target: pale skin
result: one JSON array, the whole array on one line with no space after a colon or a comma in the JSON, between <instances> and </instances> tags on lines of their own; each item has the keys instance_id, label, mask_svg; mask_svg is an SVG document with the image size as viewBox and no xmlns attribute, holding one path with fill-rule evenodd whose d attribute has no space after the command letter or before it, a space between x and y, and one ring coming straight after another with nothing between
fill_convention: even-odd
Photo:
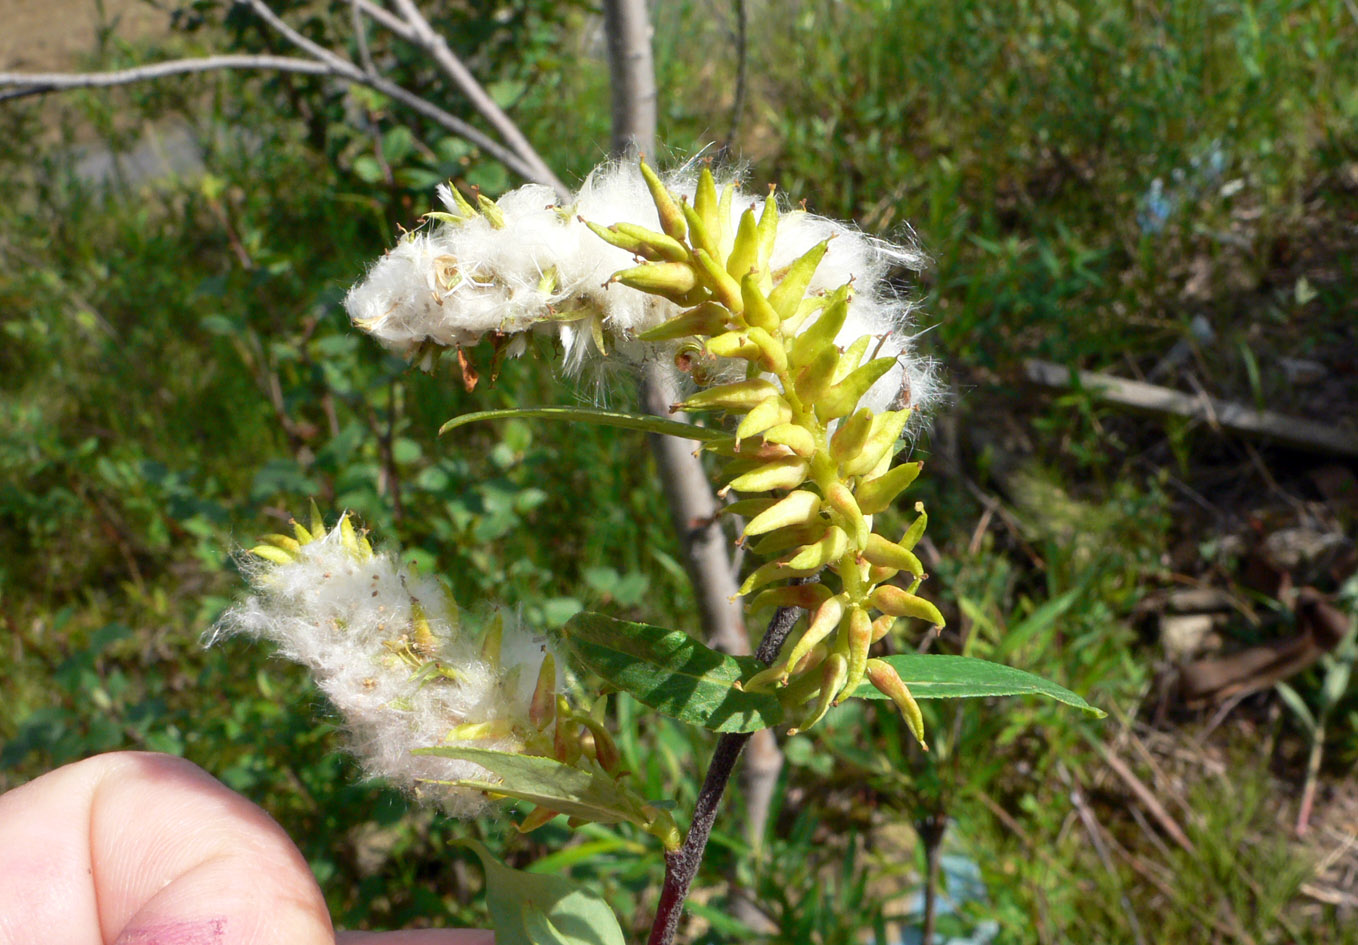
<instances>
[{"instance_id":1,"label":"pale skin","mask_svg":"<svg viewBox=\"0 0 1358 945\"><path fill-rule=\"evenodd\" d=\"M465 930L431 930L378 933L334 932L320 891L302 855L279 826L265 812L184 759L150 753L122 752L101 755L63 767L0 796L0 945L410 945L494 945L492 932Z\"/></svg>"}]
</instances>

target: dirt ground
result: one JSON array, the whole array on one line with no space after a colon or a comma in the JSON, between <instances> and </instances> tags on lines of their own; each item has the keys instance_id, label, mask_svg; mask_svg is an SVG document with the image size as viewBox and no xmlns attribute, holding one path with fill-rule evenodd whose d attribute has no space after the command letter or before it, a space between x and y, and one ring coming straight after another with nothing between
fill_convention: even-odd
<instances>
[{"instance_id":1,"label":"dirt ground","mask_svg":"<svg viewBox=\"0 0 1358 945\"><path fill-rule=\"evenodd\" d=\"M0 71L54 71L78 68L81 57L95 51L97 30L101 23L115 25L119 35L125 38L150 36L169 33L169 14L164 10L158 10L145 0L66 0L0 0Z\"/></svg>"}]
</instances>

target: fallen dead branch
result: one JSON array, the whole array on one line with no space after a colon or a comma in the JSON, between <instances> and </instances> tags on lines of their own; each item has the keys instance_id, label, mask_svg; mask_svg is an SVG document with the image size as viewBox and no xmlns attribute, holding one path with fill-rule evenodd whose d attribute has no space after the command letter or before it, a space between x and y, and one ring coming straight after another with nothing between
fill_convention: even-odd
<instances>
[{"instance_id":1,"label":"fallen dead branch","mask_svg":"<svg viewBox=\"0 0 1358 945\"><path fill-rule=\"evenodd\" d=\"M1029 360L1024 363L1024 374L1030 382L1046 387L1063 389L1078 388L1087 390L1100 399L1138 412L1159 416L1172 415L1205 421L1215 429L1274 442L1297 449L1337 456L1358 457L1358 435L1323 423L1250 407L1200 394L1187 394L1160 386L1097 372L1076 370L1047 361Z\"/></svg>"}]
</instances>

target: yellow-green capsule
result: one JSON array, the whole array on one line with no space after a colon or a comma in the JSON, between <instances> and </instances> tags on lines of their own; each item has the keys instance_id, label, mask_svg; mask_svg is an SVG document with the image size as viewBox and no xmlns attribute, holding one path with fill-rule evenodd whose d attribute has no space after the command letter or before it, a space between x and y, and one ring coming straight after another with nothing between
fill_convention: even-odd
<instances>
[{"instance_id":1,"label":"yellow-green capsule","mask_svg":"<svg viewBox=\"0 0 1358 945\"><path fill-rule=\"evenodd\" d=\"M758 326L751 326L748 330L748 337L759 348L759 359L761 364L766 371L776 374L783 374L788 366L786 351L782 343L774 338L768 331Z\"/></svg>"},{"instance_id":2,"label":"yellow-green capsule","mask_svg":"<svg viewBox=\"0 0 1358 945\"><path fill-rule=\"evenodd\" d=\"M845 349L841 357L834 380L838 384L851 372L859 367L872 339L868 336L862 336Z\"/></svg>"},{"instance_id":3,"label":"yellow-green capsule","mask_svg":"<svg viewBox=\"0 0 1358 945\"><path fill-rule=\"evenodd\" d=\"M927 525L927 515L922 502L916 502L915 507L918 517L908 528L898 544L912 551L922 537Z\"/></svg>"},{"instance_id":4,"label":"yellow-green capsule","mask_svg":"<svg viewBox=\"0 0 1358 945\"><path fill-rule=\"evenodd\" d=\"M473 205L467 201L458 188L449 180L447 189L451 195L459 211L464 218L468 220L473 219L479 215L477 211Z\"/></svg>"},{"instance_id":5,"label":"yellow-green capsule","mask_svg":"<svg viewBox=\"0 0 1358 945\"><path fill-rule=\"evenodd\" d=\"M301 549L301 543L295 538L291 536L276 533L262 536L260 540L261 541L279 548L287 552L294 557L300 553Z\"/></svg>"},{"instance_id":6,"label":"yellow-green capsule","mask_svg":"<svg viewBox=\"0 0 1358 945\"><path fill-rule=\"evenodd\" d=\"M719 233L710 231L702 216L691 206L686 201L681 207L687 224L689 236L689 245L696 251L700 248L715 258L719 251Z\"/></svg>"},{"instance_id":7,"label":"yellow-green capsule","mask_svg":"<svg viewBox=\"0 0 1358 945\"><path fill-rule=\"evenodd\" d=\"M870 596L873 606L883 613L895 617L911 617L927 621L937 628L945 627L945 621L941 613L934 604L903 589L894 585L884 585L875 589Z\"/></svg>"},{"instance_id":8,"label":"yellow-green capsule","mask_svg":"<svg viewBox=\"0 0 1358 945\"><path fill-rule=\"evenodd\" d=\"M721 252L713 258L721 260L727 259L732 250L734 242L731 225L732 211L735 192L735 183L727 183L722 189L718 207L718 218L720 230L720 242Z\"/></svg>"},{"instance_id":9,"label":"yellow-green capsule","mask_svg":"<svg viewBox=\"0 0 1358 945\"><path fill-rule=\"evenodd\" d=\"M501 654L504 622L501 614L497 611L492 618L482 641L480 650L482 658L494 669L498 671L501 664Z\"/></svg>"},{"instance_id":10,"label":"yellow-green capsule","mask_svg":"<svg viewBox=\"0 0 1358 945\"><path fill-rule=\"evenodd\" d=\"M868 660L865 670L866 677L873 686L891 699L901 713L909 728L924 750L929 750L924 736L924 724L921 710L897 672L889 663L879 659Z\"/></svg>"},{"instance_id":11,"label":"yellow-green capsule","mask_svg":"<svg viewBox=\"0 0 1358 945\"><path fill-rule=\"evenodd\" d=\"M809 473L809 462L800 456L790 456L768 462L756 469L734 478L729 484L729 488L739 492L763 492L779 489L794 489L805 481Z\"/></svg>"},{"instance_id":12,"label":"yellow-green capsule","mask_svg":"<svg viewBox=\"0 0 1358 945\"><path fill-rule=\"evenodd\" d=\"M556 674L555 661L551 652L547 652L544 657L529 705L529 718L539 731L543 730L556 718Z\"/></svg>"},{"instance_id":13,"label":"yellow-green capsule","mask_svg":"<svg viewBox=\"0 0 1358 945\"><path fill-rule=\"evenodd\" d=\"M770 186L760 217L757 230L758 252L756 266L761 273L767 272L774 249L779 216L774 186Z\"/></svg>"},{"instance_id":14,"label":"yellow-green capsule","mask_svg":"<svg viewBox=\"0 0 1358 945\"><path fill-rule=\"evenodd\" d=\"M751 410L765 400L779 393L773 384L763 378L755 378L707 388L694 394L678 406L682 410L704 410L717 409L743 413Z\"/></svg>"},{"instance_id":15,"label":"yellow-green capsule","mask_svg":"<svg viewBox=\"0 0 1358 945\"><path fill-rule=\"evenodd\" d=\"M819 521L819 514L822 503L821 497L810 491L798 490L790 493L768 509L750 520L744 531L744 536L749 537L764 534L793 525L807 524Z\"/></svg>"},{"instance_id":16,"label":"yellow-green capsule","mask_svg":"<svg viewBox=\"0 0 1358 945\"><path fill-rule=\"evenodd\" d=\"M856 490L855 495L864 514L876 514L889 508L895 500L918 476L922 468L922 462L916 461L895 466L881 477L860 482Z\"/></svg>"},{"instance_id":17,"label":"yellow-green capsule","mask_svg":"<svg viewBox=\"0 0 1358 945\"><path fill-rule=\"evenodd\" d=\"M772 332L780 328L781 320L759 287L759 275L753 271L740 277L740 284L744 308L743 314L747 324Z\"/></svg>"},{"instance_id":18,"label":"yellow-green capsule","mask_svg":"<svg viewBox=\"0 0 1358 945\"><path fill-rule=\"evenodd\" d=\"M874 414L866 408L861 408L838 424L830 442L830 455L835 462L841 464L857 456L865 444L872 427Z\"/></svg>"},{"instance_id":19,"label":"yellow-green capsule","mask_svg":"<svg viewBox=\"0 0 1358 945\"><path fill-rule=\"evenodd\" d=\"M861 550L870 543L870 529L869 524L860 509L850 489L841 482L835 481L826 488L826 502L838 516L846 531L851 536L853 547Z\"/></svg>"},{"instance_id":20,"label":"yellow-green capsule","mask_svg":"<svg viewBox=\"0 0 1358 945\"><path fill-rule=\"evenodd\" d=\"M645 292L659 295L680 304L698 284L697 275L690 264L682 262L661 262L644 264L617 272L611 277L610 282L618 282Z\"/></svg>"},{"instance_id":21,"label":"yellow-green capsule","mask_svg":"<svg viewBox=\"0 0 1358 945\"><path fill-rule=\"evenodd\" d=\"M672 237L626 221L622 221L613 225L612 229L623 235L636 239L642 247L642 254L658 259L673 261L687 261L690 255L687 247Z\"/></svg>"},{"instance_id":22,"label":"yellow-green capsule","mask_svg":"<svg viewBox=\"0 0 1358 945\"><path fill-rule=\"evenodd\" d=\"M844 379L834 384L815 402L816 413L822 420L827 421L848 415L856 409L859 401L875 383L896 365L896 358L884 357L875 359L849 373Z\"/></svg>"},{"instance_id":23,"label":"yellow-green capsule","mask_svg":"<svg viewBox=\"0 0 1358 945\"><path fill-rule=\"evenodd\" d=\"M793 607L810 611L817 608L832 596L830 588L823 584L818 583L790 585L766 590L757 595L748 606L748 612L753 613L764 610L787 607Z\"/></svg>"},{"instance_id":24,"label":"yellow-green capsule","mask_svg":"<svg viewBox=\"0 0 1358 945\"><path fill-rule=\"evenodd\" d=\"M849 546L849 537L842 527L831 525L824 533L820 539L801 548L787 562L788 567L796 569L806 569L819 568L837 561L847 553Z\"/></svg>"},{"instance_id":25,"label":"yellow-green capsule","mask_svg":"<svg viewBox=\"0 0 1358 945\"><path fill-rule=\"evenodd\" d=\"M734 314L742 314L744 305L739 283L729 275L713 256L703 249L696 249L693 256L698 262L705 279L706 286L712 293L716 301L725 306Z\"/></svg>"},{"instance_id":26,"label":"yellow-green capsule","mask_svg":"<svg viewBox=\"0 0 1358 945\"><path fill-rule=\"evenodd\" d=\"M827 304L817 321L798 334L793 344L790 358L793 363L799 365L806 364L816 357L827 347L832 346L847 317L848 299L845 294Z\"/></svg>"},{"instance_id":27,"label":"yellow-green capsule","mask_svg":"<svg viewBox=\"0 0 1358 945\"><path fill-rule=\"evenodd\" d=\"M775 288L769 293L768 300L783 320L787 319L795 313L804 296L816 269L828 249L829 240L819 243L790 265Z\"/></svg>"},{"instance_id":28,"label":"yellow-green capsule","mask_svg":"<svg viewBox=\"0 0 1358 945\"><path fill-rule=\"evenodd\" d=\"M662 228L667 235L676 240L683 240L687 234L687 226L684 215L668 190L655 172L645 161L641 161L640 166L641 173L656 207Z\"/></svg>"},{"instance_id":29,"label":"yellow-green capsule","mask_svg":"<svg viewBox=\"0 0 1358 945\"><path fill-rule=\"evenodd\" d=\"M718 510L718 514L752 517L761 513L781 500L771 497L761 496L747 498L726 504Z\"/></svg>"},{"instance_id":30,"label":"yellow-green capsule","mask_svg":"<svg viewBox=\"0 0 1358 945\"><path fill-rule=\"evenodd\" d=\"M922 564L914 553L898 544L891 541L876 533L869 536L861 556L871 564L910 572L912 576L919 577L924 573Z\"/></svg>"},{"instance_id":31,"label":"yellow-green capsule","mask_svg":"<svg viewBox=\"0 0 1358 945\"><path fill-rule=\"evenodd\" d=\"M688 259L688 250L680 243L667 235L628 223L619 223L605 227L590 221L583 221L588 228L606 242L632 253L643 256L653 261L684 261Z\"/></svg>"},{"instance_id":32,"label":"yellow-green capsule","mask_svg":"<svg viewBox=\"0 0 1358 945\"><path fill-rule=\"evenodd\" d=\"M862 681L868 659L868 653L872 643L873 622L867 612L859 607L852 607L847 617L846 623L847 655L847 675L839 694L835 701L836 705L852 695Z\"/></svg>"},{"instance_id":33,"label":"yellow-green capsule","mask_svg":"<svg viewBox=\"0 0 1358 945\"><path fill-rule=\"evenodd\" d=\"M504 228L506 222L503 212L496 203L478 191L476 197L478 205L492 228L498 230Z\"/></svg>"},{"instance_id":34,"label":"yellow-green capsule","mask_svg":"<svg viewBox=\"0 0 1358 945\"><path fill-rule=\"evenodd\" d=\"M804 717L799 726L789 729L789 735L811 728L821 720L835 700L838 694L843 688L848 676L848 662L843 653L832 653L821 667L821 688L814 707Z\"/></svg>"},{"instance_id":35,"label":"yellow-green capsule","mask_svg":"<svg viewBox=\"0 0 1358 945\"><path fill-rule=\"evenodd\" d=\"M797 375L794 381L794 389L797 396L803 403L815 403L829 388L840 354L839 350L831 343L824 346L818 353Z\"/></svg>"},{"instance_id":36,"label":"yellow-green capsule","mask_svg":"<svg viewBox=\"0 0 1358 945\"><path fill-rule=\"evenodd\" d=\"M709 166L704 166L700 172L695 192L693 207L708 235L720 241L722 229L719 216L719 200L714 179ZM712 248L719 250L719 245Z\"/></svg>"},{"instance_id":37,"label":"yellow-green capsule","mask_svg":"<svg viewBox=\"0 0 1358 945\"><path fill-rule=\"evenodd\" d=\"M542 806L537 806L516 825L516 830L521 834L527 834L543 826L560 815L558 812Z\"/></svg>"},{"instance_id":38,"label":"yellow-green capsule","mask_svg":"<svg viewBox=\"0 0 1358 945\"><path fill-rule=\"evenodd\" d=\"M277 565L285 565L290 564L295 560L293 555L274 545L262 544L251 548L248 553Z\"/></svg>"},{"instance_id":39,"label":"yellow-green capsule","mask_svg":"<svg viewBox=\"0 0 1358 945\"><path fill-rule=\"evenodd\" d=\"M698 336L713 336L726 332L730 313L723 306L709 301L690 309L658 326L641 333L638 337L641 341L656 342Z\"/></svg>"},{"instance_id":40,"label":"yellow-green capsule","mask_svg":"<svg viewBox=\"0 0 1358 945\"><path fill-rule=\"evenodd\" d=\"M752 208L747 210L741 215L731 251L726 262L727 273L736 280L741 280L747 275L757 270L759 249L756 217Z\"/></svg>"},{"instance_id":41,"label":"yellow-green capsule","mask_svg":"<svg viewBox=\"0 0 1358 945\"><path fill-rule=\"evenodd\" d=\"M730 331L709 338L706 344L706 351L713 356L723 358L737 358L750 361L760 358L762 352L758 345L753 341L745 331Z\"/></svg>"},{"instance_id":42,"label":"yellow-green capsule","mask_svg":"<svg viewBox=\"0 0 1358 945\"><path fill-rule=\"evenodd\" d=\"M736 431L736 438L740 440L760 434L773 427L788 422L792 415L790 406L781 395L773 395L758 404L743 418Z\"/></svg>"},{"instance_id":43,"label":"yellow-green capsule","mask_svg":"<svg viewBox=\"0 0 1358 945\"><path fill-rule=\"evenodd\" d=\"M826 599L811 613L806 630L790 646L786 646L783 655L778 661L783 679L811 652L813 648L829 637L841 624L845 610L845 597L841 594Z\"/></svg>"},{"instance_id":44,"label":"yellow-green capsule","mask_svg":"<svg viewBox=\"0 0 1358 945\"><path fill-rule=\"evenodd\" d=\"M798 455L809 458L814 454L817 448L813 434L801 425L792 423L782 423L763 431L763 438L767 442L785 445Z\"/></svg>"},{"instance_id":45,"label":"yellow-green capsule","mask_svg":"<svg viewBox=\"0 0 1358 945\"><path fill-rule=\"evenodd\" d=\"M893 449L902 432L910 414L909 409L898 411L888 411L875 415L865 442L857 454L841 461L840 466L841 473L846 476L861 476L869 473L886 457L891 457ZM860 498L860 507L864 504Z\"/></svg>"},{"instance_id":46,"label":"yellow-green capsule","mask_svg":"<svg viewBox=\"0 0 1358 945\"><path fill-rule=\"evenodd\" d=\"M774 581L799 577L808 577L816 572L812 570L800 571L788 568L780 562L770 561L760 566L749 574L737 592L737 596L745 596L757 588Z\"/></svg>"},{"instance_id":47,"label":"yellow-green capsule","mask_svg":"<svg viewBox=\"0 0 1358 945\"><path fill-rule=\"evenodd\" d=\"M872 621L871 643L875 644L887 636L894 628L899 618L894 617L890 615L882 615Z\"/></svg>"},{"instance_id":48,"label":"yellow-green capsule","mask_svg":"<svg viewBox=\"0 0 1358 945\"><path fill-rule=\"evenodd\" d=\"M812 522L785 526L757 537L748 547L753 554L760 558L768 559L793 549L798 549L808 544L818 541L823 535L826 523L818 520Z\"/></svg>"}]
</instances>

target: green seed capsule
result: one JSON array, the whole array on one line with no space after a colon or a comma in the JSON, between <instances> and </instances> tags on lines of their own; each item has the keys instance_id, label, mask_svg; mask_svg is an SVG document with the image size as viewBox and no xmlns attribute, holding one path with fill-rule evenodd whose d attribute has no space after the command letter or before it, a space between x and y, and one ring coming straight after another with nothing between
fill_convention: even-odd
<instances>
[{"instance_id":1,"label":"green seed capsule","mask_svg":"<svg viewBox=\"0 0 1358 945\"><path fill-rule=\"evenodd\" d=\"M816 269L828 249L829 241L819 243L790 265L777 285L768 296L769 302L782 318L786 319L795 313L804 296Z\"/></svg>"},{"instance_id":2,"label":"green seed capsule","mask_svg":"<svg viewBox=\"0 0 1358 945\"><path fill-rule=\"evenodd\" d=\"M848 661L842 653L832 653L826 660L821 669L821 687L816 703L797 728L788 730L790 734L809 729L822 719L844 686L848 676Z\"/></svg>"},{"instance_id":3,"label":"green seed capsule","mask_svg":"<svg viewBox=\"0 0 1358 945\"><path fill-rule=\"evenodd\" d=\"M830 454L836 463L842 463L856 456L862 449L871 430L874 415L866 408L861 408L838 424L830 443Z\"/></svg>"},{"instance_id":4,"label":"green seed capsule","mask_svg":"<svg viewBox=\"0 0 1358 945\"><path fill-rule=\"evenodd\" d=\"M794 382L794 389L797 396L803 403L815 403L829 388L840 354L839 350L832 344L827 344L818 353L813 360L798 373Z\"/></svg>"},{"instance_id":5,"label":"green seed capsule","mask_svg":"<svg viewBox=\"0 0 1358 945\"><path fill-rule=\"evenodd\" d=\"M924 750L928 750L924 735L924 724L921 710L897 672L889 663L879 659L868 660L865 670L866 677L873 686L891 699L901 713L909 728Z\"/></svg>"},{"instance_id":6,"label":"green seed capsule","mask_svg":"<svg viewBox=\"0 0 1358 945\"><path fill-rule=\"evenodd\" d=\"M748 537L764 534L789 526L811 523L819 520L819 515L822 499L813 492L799 490L792 492L765 511L753 518L746 527L744 535Z\"/></svg>"},{"instance_id":7,"label":"green seed capsule","mask_svg":"<svg viewBox=\"0 0 1358 945\"><path fill-rule=\"evenodd\" d=\"M493 229L499 230L504 228L506 223L503 212L496 203L484 195L478 192L476 196L477 202L482 212Z\"/></svg>"},{"instance_id":8,"label":"green seed capsule","mask_svg":"<svg viewBox=\"0 0 1358 945\"><path fill-rule=\"evenodd\" d=\"M815 403L816 413L824 422L848 415L856 409L859 401L875 383L896 365L896 358L886 357L876 359L854 370L842 380L831 387Z\"/></svg>"},{"instance_id":9,"label":"green seed capsule","mask_svg":"<svg viewBox=\"0 0 1358 945\"><path fill-rule=\"evenodd\" d=\"M748 329L748 338L757 345L759 352L759 359L763 368L770 373L783 374L786 370L788 365L786 351L782 343L774 338L769 332L759 326L753 326Z\"/></svg>"},{"instance_id":10,"label":"green seed capsule","mask_svg":"<svg viewBox=\"0 0 1358 945\"><path fill-rule=\"evenodd\" d=\"M863 679L872 640L873 625L868 613L859 607L852 607L846 621L846 636L848 648L847 659L847 675L836 701L836 705L852 695Z\"/></svg>"},{"instance_id":11,"label":"green seed capsule","mask_svg":"<svg viewBox=\"0 0 1358 945\"><path fill-rule=\"evenodd\" d=\"M826 305L825 309L815 323L797 335L792 348L790 360L797 365L807 364L821 353L827 346L832 346L847 317L848 305L848 298L845 294Z\"/></svg>"},{"instance_id":12,"label":"green seed capsule","mask_svg":"<svg viewBox=\"0 0 1358 945\"><path fill-rule=\"evenodd\" d=\"M717 386L697 392L678 406L682 410L706 410L717 409L744 413L754 408L761 402L779 393L773 384L761 377Z\"/></svg>"},{"instance_id":13,"label":"green seed capsule","mask_svg":"<svg viewBox=\"0 0 1358 945\"><path fill-rule=\"evenodd\" d=\"M852 538L854 548L862 550L870 541L870 528L850 489L841 482L834 482L826 489L826 502L838 516L846 531Z\"/></svg>"},{"instance_id":14,"label":"green seed capsule","mask_svg":"<svg viewBox=\"0 0 1358 945\"><path fill-rule=\"evenodd\" d=\"M703 249L697 249L693 255L700 265L706 286L718 302L725 306L734 314L742 314L744 305L739 283L729 275L713 256Z\"/></svg>"},{"instance_id":15,"label":"green seed capsule","mask_svg":"<svg viewBox=\"0 0 1358 945\"><path fill-rule=\"evenodd\" d=\"M749 361L757 360L761 355L761 350L745 331L731 331L710 338L706 344L706 351L713 356L724 358L737 358Z\"/></svg>"},{"instance_id":16,"label":"green seed capsule","mask_svg":"<svg viewBox=\"0 0 1358 945\"><path fill-rule=\"evenodd\" d=\"M744 316L747 324L772 332L780 328L781 320L760 288L758 274L751 272L739 277L744 308Z\"/></svg>"},{"instance_id":17,"label":"green seed capsule","mask_svg":"<svg viewBox=\"0 0 1358 945\"><path fill-rule=\"evenodd\" d=\"M641 173L657 209L662 228L667 235L677 240L683 240L687 234L687 225L683 213L652 168L643 160L640 165Z\"/></svg>"},{"instance_id":18,"label":"green seed capsule","mask_svg":"<svg viewBox=\"0 0 1358 945\"><path fill-rule=\"evenodd\" d=\"M709 166L704 166L701 170L696 188L693 207L709 236L720 240L722 228L719 216L719 202L714 179ZM708 251L714 256L718 255L712 249L719 250L719 244Z\"/></svg>"},{"instance_id":19,"label":"green seed capsule","mask_svg":"<svg viewBox=\"0 0 1358 945\"><path fill-rule=\"evenodd\" d=\"M648 342L657 342L697 336L714 336L726 332L730 313L722 306L714 302L706 302L638 335L640 340Z\"/></svg>"},{"instance_id":20,"label":"green seed capsule","mask_svg":"<svg viewBox=\"0 0 1358 945\"><path fill-rule=\"evenodd\" d=\"M787 566L794 569L816 569L837 561L845 555L849 546L848 534L838 526L830 526L819 540L804 546L787 562Z\"/></svg>"},{"instance_id":21,"label":"green seed capsule","mask_svg":"<svg viewBox=\"0 0 1358 945\"><path fill-rule=\"evenodd\" d=\"M785 445L798 455L809 458L814 454L817 448L815 439L811 432L801 425L790 423L782 423L763 432L763 437L766 442Z\"/></svg>"},{"instance_id":22,"label":"green seed capsule","mask_svg":"<svg viewBox=\"0 0 1358 945\"><path fill-rule=\"evenodd\" d=\"M759 249L756 218L753 209L748 209L741 215L731 252L726 261L726 271L734 279L738 281L757 268Z\"/></svg>"},{"instance_id":23,"label":"green seed capsule","mask_svg":"<svg viewBox=\"0 0 1358 945\"><path fill-rule=\"evenodd\" d=\"M796 456L790 456L767 463L752 471L736 477L729 483L729 488L739 492L765 492L777 489L794 489L805 481L809 473L809 464L806 459ZM799 564L793 567L804 567Z\"/></svg>"},{"instance_id":24,"label":"green seed capsule","mask_svg":"<svg viewBox=\"0 0 1358 945\"><path fill-rule=\"evenodd\" d=\"M868 538L862 557L872 564L885 567L909 571L915 578L924 575L923 567L917 556L911 551L875 533Z\"/></svg>"},{"instance_id":25,"label":"green seed capsule","mask_svg":"<svg viewBox=\"0 0 1358 945\"><path fill-rule=\"evenodd\" d=\"M861 482L856 491L856 497L864 514L876 514L889 508L895 500L918 476L922 468L922 462L911 462L895 466L882 476Z\"/></svg>"},{"instance_id":26,"label":"green seed capsule","mask_svg":"<svg viewBox=\"0 0 1358 945\"><path fill-rule=\"evenodd\" d=\"M762 592L747 606L750 613L764 610L787 607L794 607L810 611L815 610L831 596L831 591L826 585L819 583L812 583L773 588Z\"/></svg>"},{"instance_id":27,"label":"green seed capsule","mask_svg":"<svg viewBox=\"0 0 1358 945\"><path fill-rule=\"evenodd\" d=\"M757 229L758 253L756 264L757 269L761 272L767 272L775 245L779 214L775 194L775 188L771 185L762 210Z\"/></svg>"},{"instance_id":28,"label":"green seed capsule","mask_svg":"<svg viewBox=\"0 0 1358 945\"><path fill-rule=\"evenodd\" d=\"M873 606L883 613L897 617L912 617L927 621L937 628L945 627L945 620L936 606L930 602L893 585L884 585L875 589L870 596Z\"/></svg>"},{"instance_id":29,"label":"green seed capsule","mask_svg":"<svg viewBox=\"0 0 1358 945\"><path fill-rule=\"evenodd\" d=\"M927 515L922 502L917 502L914 509L919 513L917 518L906 531L899 544L910 551L918 544L927 526Z\"/></svg>"},{"instance_id":30,"label":"green seed capsule","mask_svg":"<svg viewBox=\"0 0 1358 945\"><path fill-rule=\"evenodd\" d=\"M664 262L660 263L648 263L614 273L611 280L648 293L659 295L680 304L698 284L697 275L691 265L681 262Z\"/></svg>"},{"instance_id":31,"label":"green seed capsule","mask_svg":"<svg viewBox=\"0 0 1358 945\"><path fill-rule=\"evenodd\" d=\"M875 415L865 443L856 455L841 461L840 468L842 474L846 476L861 476L869 473L882 461L883 457L889 457L907 422L910 413L907 409L899 411L889 411Z\"/></svg>"}]
</instances>

